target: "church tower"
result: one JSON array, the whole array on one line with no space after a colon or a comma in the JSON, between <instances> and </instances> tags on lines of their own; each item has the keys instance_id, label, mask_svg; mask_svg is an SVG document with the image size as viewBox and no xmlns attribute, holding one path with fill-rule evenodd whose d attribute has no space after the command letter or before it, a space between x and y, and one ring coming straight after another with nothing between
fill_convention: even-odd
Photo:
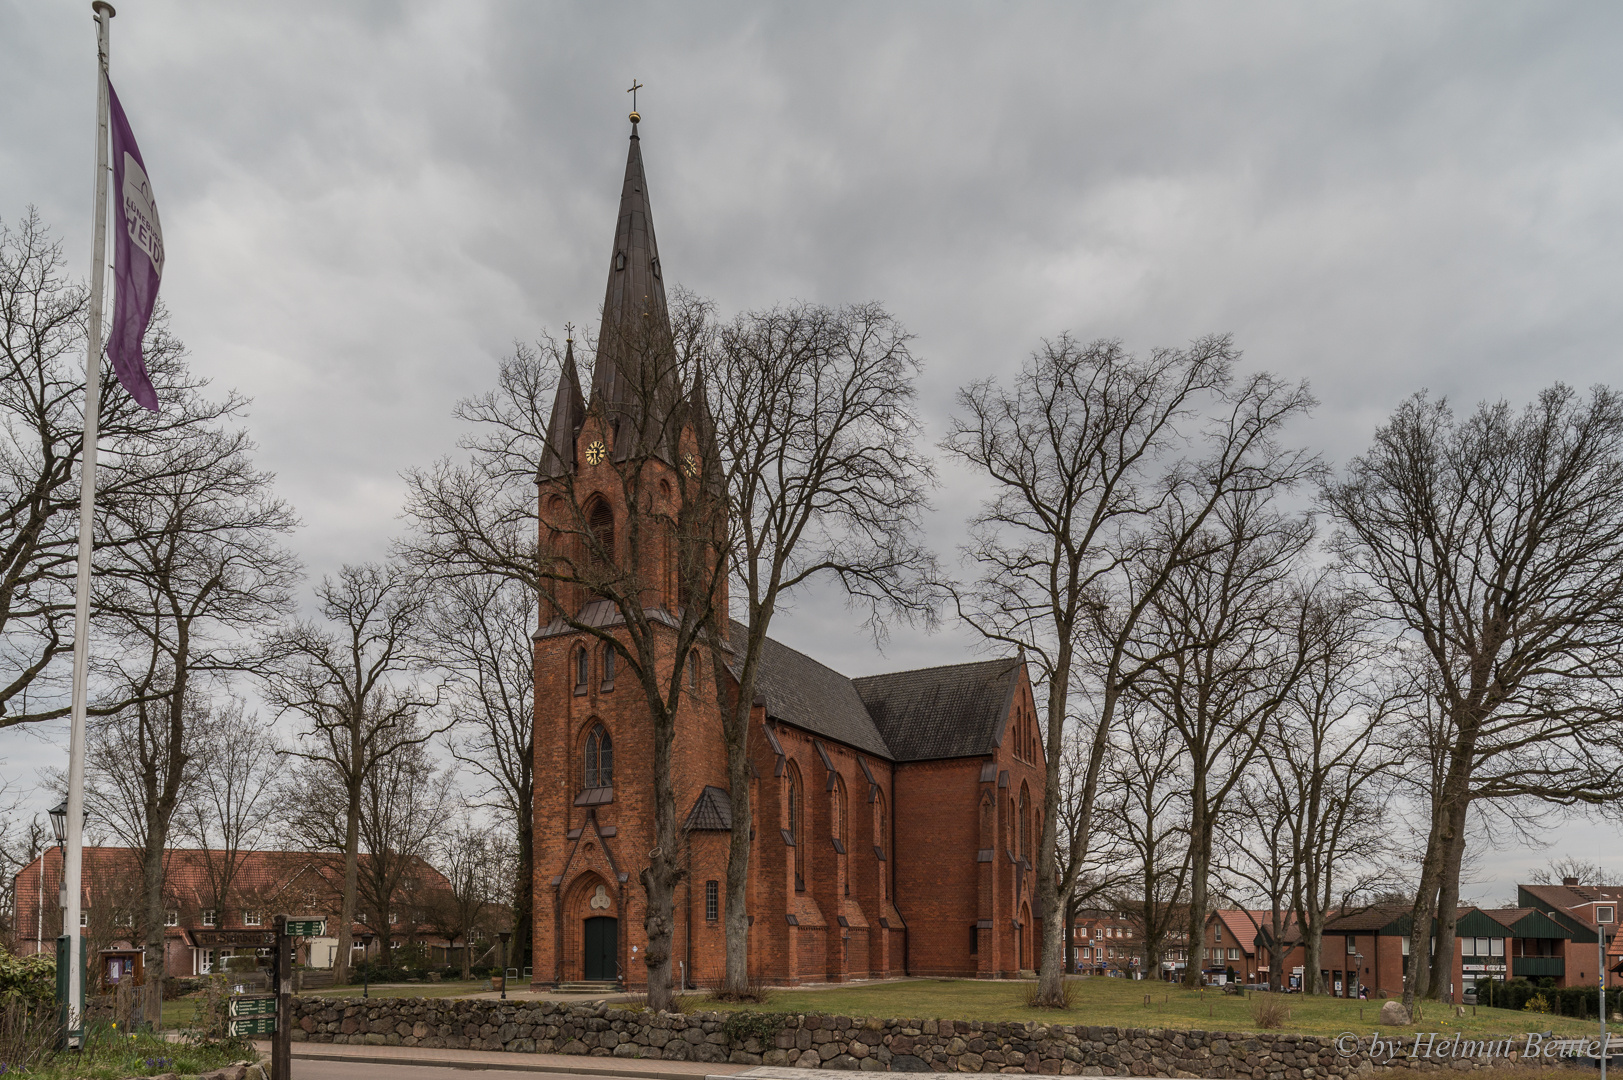
<instances>
[{"instance_id":1,"label":"church tower","mask_svg":"<svg viewBox=\"0 0 1623 1080\"><path fill-rule=\"evenodd\" d=\"M637 596L658 631L675 623L680 601L677 535L685 498L706 498L698 461L709 437L709 411L697 373L685 395L674 344L637 127L640 117L634 112L589 394L584 392L571 338L568 343L537 475L540 543L568 571L546 591L535 641L535 746L533 982L542 985L579 981L644 985L644 895L638 876L654 843L651 783L653 743L646 694L625 660L634 653L618 605L604 594ZM725 785L725 761L710 657L695 650L681 674L687 690L678 720L672 781L681 815L712 785ZM694 847L724 855L725 837ZM689 945L679 930L675 956L684 957Z\"/></svg>"}]
</instances>

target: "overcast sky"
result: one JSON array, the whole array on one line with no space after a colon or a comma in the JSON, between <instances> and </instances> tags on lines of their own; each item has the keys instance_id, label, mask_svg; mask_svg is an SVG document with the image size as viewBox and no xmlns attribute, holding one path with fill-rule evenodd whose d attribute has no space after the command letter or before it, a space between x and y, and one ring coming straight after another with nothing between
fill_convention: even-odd
<instances>
[{"instance_id":1,"label":"overcast sky","mask_svg":"<svg viewBox=\"0 0 1623 1080\"><path fill-rule=\"evenodd\" d=\"M381 555L400 527L401 473L454 449L453 402L490 385L498 358L518 340L598 318L625 155L627 87L637 77L649 187L666 275L732 311L792 299L884 302L913 332L926 365L920 396L935 435L966 380L1013 370L1042 336L1119 337L1136 350L1231 331L1250 365L1309 380L1322 405L1298 433L1339 464L1358 451L1399 400L1423 387L1470 404L1486 396L1520 403L1548 382L1616 382L1623 279L1623 7L1597 3L655 5L599 4L186 4L124 0L112 25L112 76L147 161L166 233L164 300L199 372L254 399L249 426L304 524L295 546L314 574ZM94 25L82 0L0 0L0 215L12 223L32 203L64 242L76 276L88 268L94 112ZM837 601L809 596L774 632L850 675L969 658L969 636L896 628L882 655L846 627ZM931 538L949 556L976 490L967 476L945 469ZM0 774L21 775L61 754L15 732L0 732ZM1492 899L1547 853L1521 850L1490 861L1478 892ZM1554 836L1556 850L1591 857L1608 834L1586 827Z\"/></svg>"}]
</instances>

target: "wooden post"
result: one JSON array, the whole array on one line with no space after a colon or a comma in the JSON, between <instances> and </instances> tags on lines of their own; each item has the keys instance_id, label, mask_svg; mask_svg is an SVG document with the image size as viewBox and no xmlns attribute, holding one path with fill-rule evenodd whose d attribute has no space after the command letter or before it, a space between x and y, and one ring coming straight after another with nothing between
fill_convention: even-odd
<instances>
[{"instance_id":1,"label":"wooden post","mask_svg":"<svg viewBox=\"0 0 1623 1080\"><path fill-rule=\"evenodd\" d=\"M270 1080L291 1080L291 1050L293 949L287 926L288 918L284 913L274 916L275 939L273 976L275 980L276 1008L276 1026L272 1038L272 1064Z\"/></svg>"}]
</instances>

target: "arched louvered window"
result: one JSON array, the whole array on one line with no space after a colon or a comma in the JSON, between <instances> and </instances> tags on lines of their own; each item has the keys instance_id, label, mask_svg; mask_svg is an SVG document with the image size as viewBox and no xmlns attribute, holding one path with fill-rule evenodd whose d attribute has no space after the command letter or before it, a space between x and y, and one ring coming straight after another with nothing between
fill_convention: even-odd
<instances>
[{"instance_id":1,"label":"arched louvered window","mask_svg":"<svg viewBox=\"0 0 1623 1080\"><path fill-rule=\"evenodd\" d=\"M611 642L603 647L603 667L602 690L612 690L616 675L618 647Z\"/></svg>"},{"instance_id":2,"label":"arched louvered window","mask_svg":"<svg viewBox=\"0 0 1623 1080\"><path fill-rule=\"evenodd\" d=\"M585 693L588 687L589 675L589 654L585 646L579 646L573 651L574 669L574 680L576 693Z\"/></svg>"},{"instance_id":3,"label":"arched louvered window","mask_svg":"<svg viewBox=\"0 0 1623 1080\"><path fill-rule=\"evenodd\" d=\"M593 556L596 563L600 566L612 565L615 557L615 523L613 511L606 501L598 499L590 507L587 518L587 524L594 546Z\"/></svg>"},{"instance_id":4,"label":"arched louvered window","mask_svg":"<svg viewBox=\"0 0 1623 1080\"><path fill-rule=\"evenodd\" d=\"M613 747L609 732L599 723L592 730L586 739L584 758L584 788L606 788L613 786Z\"/></svg>"}]
</instances>

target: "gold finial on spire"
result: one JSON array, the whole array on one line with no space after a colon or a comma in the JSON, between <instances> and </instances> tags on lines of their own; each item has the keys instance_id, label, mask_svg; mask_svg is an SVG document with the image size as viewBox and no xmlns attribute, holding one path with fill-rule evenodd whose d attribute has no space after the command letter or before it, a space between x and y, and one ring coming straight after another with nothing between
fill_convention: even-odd
<instances>
[{"instance_id":1,"label":"gold finial on spire","mask_svg":"<svg viewBox=\"0 0 1623 1080\"><path fill-rule=\"evenodd\" d=\"M626 91L633 95L633 108L629 116L630 121L635 125L640 122L640 115L637 110L636 93L639 89L643 88L643 84L640 84L634 77L632 86Z\"/></svg>"}]
</instances>

